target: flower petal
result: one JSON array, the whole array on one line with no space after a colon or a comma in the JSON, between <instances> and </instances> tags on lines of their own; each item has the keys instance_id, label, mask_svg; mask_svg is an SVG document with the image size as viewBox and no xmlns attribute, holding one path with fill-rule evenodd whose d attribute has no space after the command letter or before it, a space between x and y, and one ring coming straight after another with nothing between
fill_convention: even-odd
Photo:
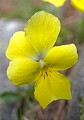
<instances>
[{"instance_id":1,"label":"flower petal","mask_svg":"<svg viewBox=\"0 0 84 120\"><path fill-rule=\"evenodd\" d=\"M84 0L71 0L71 4L76 8L84 12Z\"/></svg>"},{"instance_id":2,"label":"flower petal","mask_svg":"<svg viewBox=\"0 0 84 120\"><path fill-rule=\"evenodd\" d=\"M63 6L66 0L44 0L42 1L49 2L57 7L59 7Z\"/></svg>"},{"instance_id":3,"label":"flower petal","mask_svg":"<svg viewBox=\"0 0 84 120\"><path fill-rule=\"evenodd\" d=\"M52 47L54 44L58 36L60 29L60 20L59 22L58 18L51 14L44 11L39 11L41 12L38 12L31 17L26 24L24 29L26 34L26 38L30 41L32 45L38 53L39 53L40 57L44 57L44 56L49 49L52 48Z\"/></svg>"},{"instance_id":4,"label":"flower petal","mask_svg":"<svg viewBox=\"0 0 84 120\"><path fill-rule=\"evenodd\" d=\"M13 60L14 58L23 57L21 56L25 57L29 57L27 58L35 56L36 53L34 49L31 45L28 40L26 40L25 36L25 32L21 31L17 31L19 32L13 33L15 34L11 37L9 45L6 51L6 55L8 59Z\"/></svg>"},{"instance_id":5,"label":"flower petal","mask_svg":"<svg viewBox=\"0 0 84 120\"><path fill-rule=\"evenodd\" d=\"M64 70L69 68L73 66L77 61L78 57L77 50L74 44L69 44L71 45L65 45L54 47L48 52L44 59L44 60L48 66L56 70Z\"/></svg>"},{"instance_id":6,"label":"flower petal","mask_svg":"<svg viewBox=\"0 0 84 120\"><path fill-rule=\"evenodd\" d=\"M20 59L15 59L12 61L11 61L7 70L7 74L8 78L12 81L13 84L18 85L27 84L31 82L35 81L36 78L39 73L40 67L40 66L38 62L34 62L25 58L18 58Z\"/></svg>"},{"instance_id":7,"label":"flower petal","mask_svg":"<svg viewBox=\"0 0 84 120\"><path fill-rule=\"evenodd\" d=\"M40 105L44 108L51 102L54 100L63 99L70 99L72 98L70 90L70 83L65 76L57 72L53 71L47 71L47 75L46 73L42 73L44 74L38 78L36 85L34 94L36 99L39 101ZM45 78L44 76L45 74Z\"/></svg>"}]
</instances>

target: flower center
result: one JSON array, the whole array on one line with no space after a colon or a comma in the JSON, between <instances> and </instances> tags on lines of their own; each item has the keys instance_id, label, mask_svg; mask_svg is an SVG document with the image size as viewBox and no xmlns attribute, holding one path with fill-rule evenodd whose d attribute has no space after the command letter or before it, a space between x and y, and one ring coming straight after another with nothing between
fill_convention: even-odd
<instances>
[{"instance_id":1,"label":"flower center","mask_svg":"<svg viewBox=\"0 0 84 120\"><path fill-rule=\"evenodd\" d=\"M40 59L39 62L41 66L42 69L45 65L45 63L43 59Z\"/></svg>"}]
</instances>

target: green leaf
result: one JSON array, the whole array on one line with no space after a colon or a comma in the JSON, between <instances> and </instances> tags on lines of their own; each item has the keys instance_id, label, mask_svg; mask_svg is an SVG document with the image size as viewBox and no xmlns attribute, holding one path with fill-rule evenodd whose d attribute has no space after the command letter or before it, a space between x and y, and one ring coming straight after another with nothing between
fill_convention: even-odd
<instances>
[{"instance_id":1,"label":"green leaf","mask_svg":"<svg viewBox=\"0 0 84 120\"><path fill-rule=\"evenodd\" d=\"M5 92L1 94L0 95L0 99L1 99L8 103L12 103L16 101L22 97L17 93L11 92Z\"/></svg>"},{"instance_id":2,"label":"green leaf","mask_svg":"<svg viewBox=\"0 0 84 120\"><path fill-rule=\"evenodd\" d=\"M19 106L17 110L17 119L19 120L23 120L22 117L23 119L22 114L21 107Z\"/></svg>"}]
</instances>

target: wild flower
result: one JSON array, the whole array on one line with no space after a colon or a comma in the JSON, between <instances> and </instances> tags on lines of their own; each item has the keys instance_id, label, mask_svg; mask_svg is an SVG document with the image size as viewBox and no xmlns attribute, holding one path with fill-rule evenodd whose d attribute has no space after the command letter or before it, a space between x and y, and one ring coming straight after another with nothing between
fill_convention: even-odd
<instances>
[{"instance_id":1,"label":"wild flower","mask_svg":"<svg viewBox=\"0 0 84 120\"><path fill-rule=\"evenodd\" d=\"M64 45L58 46L54 46L55 43L61 28L60 22L58 18L51 14L44 11L42 11L35 13L28 21L24 27L24 31L19 31L17 32L11 37L10 42L6 51L6 55L9 60L11 60L8 68L7 71L8 78L10 79L13 84L18 85L29 84L27 83L35 82L35 89L34 93L35 97L39 102L42 107L45 108L51 101L61 99L67 99L67 100L72 98L70 89L71 87L69 80L63 75L60 73L58 72L61 70L65 70L69 68L75 64L78 58L77 51L77 50L74 44Z\"/></svg>"},{"instance_id":2,"label":"wild flower","mask_svg":"<svg viewBox=\"0 0 84 120\"><path fill-rule=\"evenodd\" d=\"M79 9L79 10L84 12L84 0L70 0L71 5L77 9ZM59 7L63 6L66 1L67 0L42 0L45 2L49 2L57 7Z\"/></svg>"}]
</instances>

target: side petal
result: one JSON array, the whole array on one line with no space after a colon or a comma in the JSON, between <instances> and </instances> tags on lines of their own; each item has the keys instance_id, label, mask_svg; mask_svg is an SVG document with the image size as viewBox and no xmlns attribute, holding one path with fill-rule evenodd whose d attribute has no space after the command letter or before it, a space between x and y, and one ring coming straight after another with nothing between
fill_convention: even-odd
<instances>
[{"instance_id":1,"label":"side petal","mask_svg":"<svg viewBox=\"0 0 84 120\"><path fill-rule=\"evenodd\" d=\"M10 79L13 84L18 85L27 84L31 82L35 81L35 80L39 73L40 67L39 63L38 62L34 62L25 58L21 58L19 59L15 59L12 61L11 61L7 70L7 75L9 79Z\"/></svg>"},{"instance_id":2,"label":"side petal","mask_svg":"<svg viewBox=\"0 0 84 120\"><path fill-rule=\"evenodd\" d=\"M77 62L78 56L76 46L73 44L69 44L71 45L65 45L54 47L48 52L44 59L45 63L50 67L56 70L63 70L67 69L71 67Z\"/></svg>"},{"instance_id":3,"label":"side petal","mask_svg":"<svg viewBox=\"0 0 84 120\"><path fill-rule=\"evenodd\" d=\"M13 33L15 34L11 37L9 45L6 51L6 55L8 59L13 60L14 58L23 57L21 56L31 58L34 56L35 56L36 52L35 51L31 45L28 40L26 40L25 36L25 32L21 31L17 31L19 32Z\"/></svg>"},{"instance_id":4,"label":"side petal","mask_svg":"<svg viewBox=\"0 0 84 120\"><path fill-rule=\"evenodd\" d=\"M84 12L84 0L71 0L71 4L76 8L79 9L79 10Z\"/></svg>"},{"instance_id":5,"label":"side petal","mask_svg":"<svg viewBox=\"0 0 84 120\"><path fill-rule=\"evenodd\" d=\"M70 83L65 76L57 72L53 71L47 71L47 76L46 74L42 74L44 75L42 76L40 76L38 81L37 81L34 94L36 99L39 101L40 105L44 108L51 102L54 100L62 99L66 99L67 100L72 98L70 90ZM44 76L45 75L45 78Z\"/></svg>"},{"instance_id":6,"label":"side petal","mask_svg":"<svg viewBox=\"0 0 84 120\"><path fill-rule=\"evenodd\" d=\"M56 7L60 7L63 6L66 0L43 0L44 2L48 2L56 6Z\"/></svg>"},{"instance_id":7,"label":"side petal","mask_svg":"<svg viewBox=\"0 0 84 120\"><path fill-rule=\"evenodd\" d=\"M52 48L52 47L54 44L58 36L60 29L60 20L59 22L58 18L51 14L44 11L40 11L40 12L35 13L28 21L25 25L24 29L26 34L26 38L30 41L32 45L35 49L40 55L40 57L44 57L44 56L49 49Z\"/></svg>"}]
</instances>

